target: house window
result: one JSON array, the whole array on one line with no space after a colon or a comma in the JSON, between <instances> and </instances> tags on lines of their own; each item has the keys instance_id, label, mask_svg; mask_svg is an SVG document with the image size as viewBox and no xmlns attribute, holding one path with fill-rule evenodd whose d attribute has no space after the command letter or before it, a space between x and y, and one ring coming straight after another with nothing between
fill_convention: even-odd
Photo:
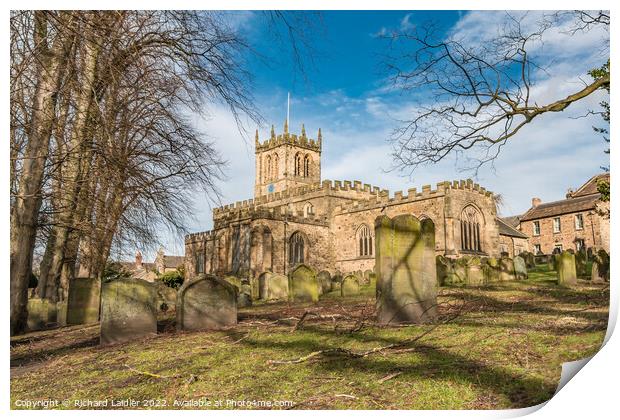
<instances>
[{"instance_id":1,"label":"house window","mask_svg":"<svg viewBox=\"0 0 620 420\"><path fill-rule=\"evenodd\" d=\"M561 224L560 217L555 217L553 220L553 232L556 233L560 233L561 231Z\"/></svg>"},{"instance_id":2,"label":"house window","mask_svg":"<svg viewBox=\"0 0 620 420\"><path fill-rule=\"evenodd\" d=\"M357 231L358 255L361 256L371 256L373 253L373 239L370 228L365 224L364 224L359 227Z\"/></svg>"},{"instance_id":3,"label":"house window","mask_svg":"<svg viewBox=\"0 0 620 420\"><path fill-rule=\"evenodd\" d=\"M473 251L478 252L482 251L481 236L480 234L481 230L480 226L481 222L481 217L477 209L471 205L466 207L461 214L460 226L461 230L461 249L465 251Z\"/></svg>"},{"instance_id":4,"label":"house window","mask_svg":"<svg viewBox=\"0 0 620 420\"><path fill-rule=\"evenodd\" d=\"M304 247L305 249L304 238L300 232L296 232L289 238L289 263L292 265L304 262Z\"/></svg>"},{"instance_id":5,"label":"house window","mask_svg":"<svg viewBox=\"0 0 620 420\"><path fill-rule=\"evenodd\" d=\"M578 230L582 230L583 228L583 215L581 214L576 214L575 217L575 229Z\"/></svg>"},{"instance_id":6,"label":"house window","mask_svg":"<svg viewBox=\"0 0 620 420\"><path fill-rule=\"evenodd\" d=\"M538 221L534 221L533 224L533 235L535 236L539 236L540 234L540 222Z\"/></svg>"},{"instance_id":7,"label":"house window","mask_svg":"<svg viewBox=\"0 0 620 420\"><path fill-rule=\"evenodd\" d=\"M563 249L563 248L562 244L556 244L554 245L553 254L558 254L562 253Z\"/></svg>"},{"instance_id":8,"label":"house window","mask_svg":"<svg viewBox=\"0 0 620 420\"><path fill-rule=\"evenodd\" d=\"M204 253L201 253L196 256L196 261L195 268L196 274L201 274L205 272L205 257Z\"/></svg>"},{"instance_id":9,"label":"house window","mask_svg":"<svg viewBox=\"0 0 620 420\"><path fill-rule=\"evenodd\" d=\"M534 253L535 255L539 255L542 254L541 245L539 244L535 244L534 247Z\"/></svg>"},{"instance_id":10,"label":"house window","mask_svg":"<svg viewBox=\"0 0 620 420\"><path fill-rule=\"evenodd\" d=\"M583 239L576 239L575 242L576 250L578 251L585 250L585 240Z\"/></svg>"}]
</instances>

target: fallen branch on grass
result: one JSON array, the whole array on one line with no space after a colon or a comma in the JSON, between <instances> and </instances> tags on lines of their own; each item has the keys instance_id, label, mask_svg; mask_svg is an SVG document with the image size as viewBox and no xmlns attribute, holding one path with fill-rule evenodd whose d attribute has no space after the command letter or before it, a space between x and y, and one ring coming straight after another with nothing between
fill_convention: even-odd
<instances>
[{"instance_id":1,"label":"fallen branch on grass","mask_svg":"<svg viewBox=\"0 0 620 420\"><path fill-rule=\"evenodd\" d=\"M182 377L179 375L168 376L164 375L160 375L145 371L141 371L134 368L126 364L124 364L124 368L125 367L131 371L145 376L161 379L170 379Z\"/></svg>"}]
</instances>

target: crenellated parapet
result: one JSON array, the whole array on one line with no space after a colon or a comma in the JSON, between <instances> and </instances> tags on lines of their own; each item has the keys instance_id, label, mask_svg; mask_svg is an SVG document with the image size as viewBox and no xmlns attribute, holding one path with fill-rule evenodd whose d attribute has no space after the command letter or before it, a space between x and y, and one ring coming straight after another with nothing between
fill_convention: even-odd
<instances>
[{"instance_id":1,"label":"crenellated parapet","mask_svg":"<svg viewBox=\"0 0 620 420\"><path fill-rule=\"evenodd\" d=\"M245 200L213 209L213 213L214 219L218 219L229 213L247 209L254 209L279 202L284 200L288 201L314 193L321 193L325 195L346 192L355 192L360 193L368 199L375 197L388 196L390 191L369 184L365 184L358 180L348 181L339 181L324 180L320 182L288 189L283 191L260 196L254 199Z\"/></svg>"},{"instance_id":2,"label":"crenellated parapet","mask_svg":"<svg viewBox=\"0 0 620 420\"><path fill-rule=\"evenodd\" d=\"M276 135L274 126L271 127L271 136L266 140L260 142L259 137L258 130L256 130L255 141L255 153L259 153L279 146L288 144L316 151L320 153L322 146L322 136L321 129L319 128L317 140L307 137L305 128L302 123L301 135L289 133L288 129L288 125L285 121L284 133Z\"/></svg>"},{"instance_id":3,"label":"crenellated parapet","mask_svg":"<svg viewBox=\"0 0 620 420\"><path fill-rule=\"evenodd\" d=\"M426 200L443 196L447 194L450 190L459 191L459 190L476 192L486 197L491 198L494 194L470 179L466 180L445 181L437 183L434 190L431 185L424 185L419 192L417 188L411 188L405 193L398 191L394 192L393 196L390 196L387 190L383 190L374 197L367 200L361 200L337 206L334 210L334 214L339 214L351 212L360 211L382 207L403 204L418 201Z\"/></svg>"},{"instance_id":4,"label":"crenellated parapet","mask_svg":"<svg viewBox=\"0 0 620 420\"><path fill-rule=\"evenodd\" d=\"M270 207L242 208L228 212L220 218L214 220L214 228L217 229L228 226L235 223L262 219L287 222L293 222L318 225L326 227L328 223L327 216L310 214L305 215L294 212L286 206L280 206L278 207Z\"/></svg>"},{"instance_id":5,"label":"crenellated parapet","mask_svg":"<svg viewBox=\"0 0 620 420\"><path fill-rule=\"evenodd\" d=\"M215 238L215 234L213 230L208 230L210 231L198 232L189 234L185 236L185 244L189 244L199 242L203 242L214 239Z\"/></svg>"}]
</instances>

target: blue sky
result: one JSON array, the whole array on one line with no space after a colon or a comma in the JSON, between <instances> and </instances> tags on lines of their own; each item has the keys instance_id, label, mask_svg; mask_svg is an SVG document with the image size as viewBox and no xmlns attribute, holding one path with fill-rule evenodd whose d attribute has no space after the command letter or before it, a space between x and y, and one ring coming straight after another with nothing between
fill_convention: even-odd
<instances>
[{"instance_id":1,"label":"blue sky","mask_svg":"<svg viewBox=\"0 0 620 420\"><path fill-rule=\"evenodd\" d=\"M403 94L391 90L381 63L387 47L385 40L377 35L398 29L409 29L432 20L443 34L477 42L492 38L506 16L505 12L411 11L335 11L322 13L322 23L315 32L313 44L317 53L308 65L305 81L292 65L290 51L270 35L260 12L231 12L231 21L264 58L249 57L249 66L254 76L253 93L266 123L259 127L246 122L248 135L242 137L229 111L216 104L207 108L208 117L197 119L196 125L207 134L228 162L226 181L221 183L223 204L253 197L254 171L253 132L258 127L262 140L268 137L270 124L275 124L277 132L281 132L286 113L287 92L291 93L291 132L299 132L302 122L312 138L320 126L323 133L322 179L359 180L396 191L447 180L472 178L490 190L502 194L505 203L500 212L504 215L519 214L528 209L534 196L546 201L562 199L568 188L578 186L609 164L603 140L591 130L602 122L597 117L579 118L605 98L603 93L594 95L558 114L544 115L523 130L506 145L494 165L487 165L474 178L472 171L464 171L467 156L452 157L437 165L420 168L409 178L391 170L390 146L387 141L399 118L409 115L420 105L432 103L433 99L422 91ZM548 70L537 75L533 93L541 105L578 89L590 68L602 65L609 55L607 48L601 48L602 42L608 35L601 30L569 37L561 30L553 30L535 52L542 57L550 57ZM212 228L211 204L199 193L196 197L196 212L191 225L193 232ZM165 234L162 241L169 254L183 254L182 238ZM532 12L523 21L533 25L541 12Z\"/></svg>"}]
</instances>

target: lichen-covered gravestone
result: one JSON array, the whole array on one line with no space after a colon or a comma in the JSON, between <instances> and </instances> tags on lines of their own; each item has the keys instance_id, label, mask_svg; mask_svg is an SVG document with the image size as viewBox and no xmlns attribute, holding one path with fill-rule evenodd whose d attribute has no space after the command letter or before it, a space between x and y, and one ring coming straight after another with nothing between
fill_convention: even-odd
<instances>
[{"instance_id":1,"label":"lichen-covered gravestone","mask_svg":"<svg viewBox=\"0 0 620 420\"><path fill-rule=\"evenodd\" d=\"M474 286L482 286L485 282L484 275L482 270L480 258L476 257L472 257L467 260L466 271L467 285Z\"/></svg>"},{"instance_id":2,"label":"lichen-covered gravestone","mask_svg":"<svg viewBox=\"0 0 620 420\"><path fill-rule=\"evenodd\" d=\"M358 295L360 291L360 281L357 275L352 273L344 277L342 282L341 289L341 297L345 297Z\"/></svg>"},{"instance_id":3,"label":"lichen-covered gravestone","mask_svg":"<svg viewBox=\"0 0 620 420\"><path fill-rule=\"evenodd\" d=\"M517 280L524 280L528 278L528 275L526 262L524 258L520 256L516 256L513 261L515 274Z\"/></svg>"},{"instance_id":4,"label":"lichen-covered gravestone","mask_svg":"<svg viewBox=\"0 0 620 420\"><path fill-rule=\"evenodd\" d=\"M576 271L578 278L585 278L587 275L587 255L585 250L579 250L575 255Z\"/></svg>"},{"instance_id":5,"label":"lichen-covered gravestone","mask_svg":"<svg viewBox=\"0 0 620 420\"><path fill-rule=\"evenodd\" d=\"M500 278L500 268L498 260L494 258L488 258L481 263L482 265L483 274L485 279L485 283L489 283L498 282Z\"/></svg>"},{"instance_id":6,"label":"lichen-covered gravestone","mask_svg":"<svg viewBox=\"0 0 620 420\"><path fill-rule=\"evenodd\" d=\"M514 281L516 277L515 273L515 269L514 262L511 258L507 257L502 257L499 261L499 265L500 271L499 276L499 280L503 282L506 281Z\"/></svg>"},{"instance_id":7,"label":"lichen-covered gravestone","mask_svg":"<svg viewBox=\"0 0 620 420\"><path fill-rule=\"evenodd\" d=\"M179 288L177 299L177 316L176 321L178 330L198 330L219 329L237 324L237 290L235 286L213 275L202 274Z\"/></svg>"},{"instance_id":8,"label":"lichen-covered gravestone","mask_svg":"<svg viewBox=\"0 0 620 420\"><path fill-rule=\"evenodd\" d=\"M264 272L259 277L259 295L261 300L284 300L288 299L289 291L288 278L285 276L268 272Z\"/></svg>"},{"instance_id":9,"label":"lichen-covered gravestone","mask_svg":"<svg viewBox=\"0 0 620 420\"><path fill-rule=\"evenodd\" d=\"M37 331L46 328L48 323L56 322L56 307L55 303L51 302L47 299L34 298L30 298L27 303L28 313L27 325L29 331Z\"/></svg>"},{"instance_id":10,"label":"lichen-covered gravestone","mask_svg":"<svg viewBox=\"0 0 620 420\"><path fill-rule=\"evenodd\" d=\"M414 215L404 214L391 219L386 216L379 216L375 221L376 254L377 290L377 317L380 324L422 323L435 321L437 313L437 280L435 256L435 226L429 218L420 222Z\"/></svg>"},{"instance_id":11,"label":"lichen-covered gravestone","mask_svg":"<svg viewBox=\"0 0 620 420\"><path fill-rule=\"evenodd\" d=\"M237 300L237 304L238 308L247 307L252 305L252 296L251 283L247 280L242 280Z\"/></svg>"},{"instance_id":12,"label":"lichen-covered gravestone","mask_svg":"<svg viewBox=\"0 0 620 420\"><path fill-rule=\"evenodd\" d=\"M437 281L439 286L451 285L455 284L455 276L453 264L452 260L441 255L437 255L436 258L436 263Z\"/></svg>"},{"instance_id":13,"label":"lichen-covered gravestone","mask_svg":"<svg viewBox=\"0 0 620 420\"><path fill-rule=\"evenodd\" d=\"M56 320L59 326L66 326L67 324L67 301L60 301L56 303L56 311L57 313Z\"/></svg>"},{"instance_id":14,"label":"lichen-covered gravestone","mask_svg":"<svg viewBox=\"0 0 620 420\"><path fill-rule=\"evenodd\" d=\"M304 264L300 264L289 274L289 286L290 298L294 301L308 301L317 302L319 298L319 282L313 269Z\"/></svg>"},{"instance_id":15,"label":"lichen-covered gravestone","mask_svg":"<svg viewBox=\"0 0 620 420\"><path fill-rule=\"evenodd\" d=\"M556 254L557 277L559 285L570 285L575 284L577 280L575 259L575 255L565 251L560 254Z\"/></svg>"},{"instance_id":16,"label":"lichen-covered gravestone","mask_svg":"<svg viewBox=\"0 0 620 420\"><path fill-rule=\"evenodd\" d=\"M157 295L155 285L145 280L139 279L121 279L103 283L102 290L101 322L100 333L100 344L105 345L126 342L157 334Z\"/></svg>"},{"instance_id":17,"label":"lichen-covered gravestone","mask_svg":"<svg viewBox=\"0 0 620 420\"><path fill-rule=\"evenodd\" d=\"M332 289L331 275L328 271L322 270L324 271L320 271L317 275L317 278L321 287L322 294L329 293Z\"/></svg>"},{"instance_id":18,"label":"lichen-covered gravestone","mask_svg":"<svg viewBox=\"0 0 620 420\"><path fill-rule=\"evenodd\" d=\"M76 278L70 281L67 302L67 312L66 319L67 325L76 325L93 323L97 322L99 318L100 300L100 294L101 290L99 280L92 278Z\"/></svg>"}]
</instances>

